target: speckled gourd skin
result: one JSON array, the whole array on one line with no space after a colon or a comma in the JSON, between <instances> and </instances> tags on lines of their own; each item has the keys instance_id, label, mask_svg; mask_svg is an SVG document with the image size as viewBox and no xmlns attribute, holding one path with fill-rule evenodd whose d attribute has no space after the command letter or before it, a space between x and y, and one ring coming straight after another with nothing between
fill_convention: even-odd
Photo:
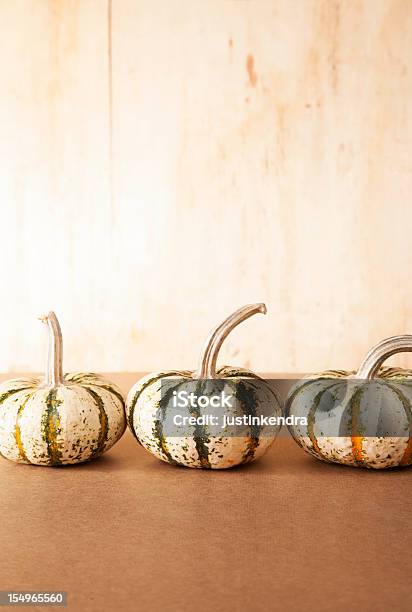
<instances>
[{"instance_id":1,"label":"speckled gourd skin","mask_svg":"<svg viewBox=\"0 0 412 612\"><path fill-rule=\"evenodd\" d=\"M249 436L239 437L230 436L197 438L193 437L165 437L158 431L156 418L160 405L162 379L171 377L192 378L193 372L189 371L173 370L147 375L135 384L129 392L126 402L126 412L128 425L136 438L147 450L159 459L172 464L193 468L224 469L251 462L261 457L268 449L275 440L276 435L269 435L262 430L258 437ZM230 378L234 384L242 380L253 378L261 380L260 385L264 384L261 378L246 369L225 366L216 371L219 379ZM273 416L279 417L282 413L280 403L272 388L267 385L268 391L273 397Z\"/></svg>"},{"instance_id":2,"label":"speckled gourd skin","mask_svg":"<svg viewBox=\"0 0 412 612\"><path fill-rule=\"evenodd\" d=\"M8 381L0 384L0 455L15 462L45 466L57 466L85 462L101 455L114 445L123 434L126 426L123 398L119 388L95 373L75 373L64 376L64 383L53 386L44 386L44 380L40 378L21 378Z\"/></svg>"},{"instance_id":3,"label":"speckled gourd skin","mask_svg":"<svg viewBox=\"0 0 412 612\"><path fill-rule=\"evenodd\" d=\"M286 404L286 415L291 414L297 415L297 406L296 401L303 392L310 407L306 432L302 426L289 426L289 430L296 441L306 452L323 461L358 467L374 469L382 469L403 466L408 466L412 464L412 371L399 368L383 367L379 371L376 381L385 388L385 392L391 394L391 400L394 410L398 410L404 421L404 430L410 434L403 437L376 437L342 436L338 437L326 436L315 436L314 429L317 408L323 392L337 390L340 382L355 375L354 371L331 370L313 375L299 382L290 395ZM353 402L353 410L357 410L357 403ZM321 379L332 379L326 382Z\"/></svg>"}]
</instances>

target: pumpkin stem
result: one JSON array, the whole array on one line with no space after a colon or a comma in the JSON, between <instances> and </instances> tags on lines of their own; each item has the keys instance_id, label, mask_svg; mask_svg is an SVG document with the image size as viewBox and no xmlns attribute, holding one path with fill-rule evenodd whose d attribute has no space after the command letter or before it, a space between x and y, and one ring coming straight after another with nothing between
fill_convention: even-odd
<instances>
[{"instance_id":1,"label":"pumpkin stem","mask_svg":"<svg viewBox=\"0 0 412 612\"><path fill-rule=\"evenodd\" d=\"M383 340L369 350L360 367L355 377L359 379L365 379L369 380L375 376L385 360L396 353L412 351L412 335L398 335Z\"/></svg>"},{"instance_id":2,"label":"pumpkin stem","mask_svg":"<svg viewBox=\"0 0 412 612\"><path fill-rule=\"evenodd\" d=\"M222 344L225 339L235 327L253 315L258 313L267 314L266 305L263 303L258 303L241 307L227 318L212 331L203 348L197 372L192 377L202 379L213 379L217 378L216 369L217 358Z\"/></svg>"},{"instance_id":3,"label":"pumpkin stem","mask_svg":"<svg viewBox=\"0 0 412 612\"><path fill-rule=\"evenodd\" d=\"M53 387L63 383L62 358L63 343L60 325L54 312L50 311L47 315L44 315L38 318L48 326L48 332L49 340L47 364L45 376L45 382L47 386L51 386Z\"/></svg>"}]
</instances>

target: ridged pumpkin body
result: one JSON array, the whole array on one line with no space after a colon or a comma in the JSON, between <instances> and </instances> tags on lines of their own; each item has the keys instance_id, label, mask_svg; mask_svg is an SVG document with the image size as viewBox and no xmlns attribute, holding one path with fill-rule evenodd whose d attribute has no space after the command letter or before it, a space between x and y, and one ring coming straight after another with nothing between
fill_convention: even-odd
<instances>
[{"instance_id":1,"label":"ridged pumpkin body","mask_svg":"<svg viewBox=\"0 0 412 612\"><path fill-rule=\"evenodd\" d=\"M84 374L77 373L64 376L64 383L52 387L44 385L44 380L39 378L10 380L0 385L0 455L15 462L47 466L54 466L84 462L99 456L110 448L122 435L126 427L123 396L116 386L97 375L92 373Z\"/></svg>"},{"instance_id":2,"label":"ridged pumpkin body","mask_svg":"<svg viewBox=\"0 0 412 612\"><path fill-rule=\"evenodd\" d=\"M167 436L162 430L162 422L158 415L165 409L161 404L161 390L162 380L173 377L192 379L193 372L176 370L151 374L138 381L130 391L126 403L126 410L128 425L135 436L146 449L161 460L169 463L193 468L224 469L256 460L263 455L273 442L280 428L271 428L270 434L263 428L250 428L244 436L211 436L207 426L199 427L193 436ZM232 385L238 385L247 380L256 379L259 383L261 401L269 402L272 415L278 417L282 414L279 400L273 389L259 377L247 370L225 366L217 370L217 378L222 379L230 379ZM244 408L245 414L248 408L245 404Z\"/></svg>"},{"instance_id":3,"label":"ridged pumpkin body","mask_svg":"<svg viewBox=\"0 0 412 612\"><path fill-rule=\"evenodd\" d=\"M289 426L289 430L296 441L305 451L324 461L359 467L378 469L412 465L412 371L386 367L380 369L377 377L369 385L364 381L355 381L348 386L348 379L354 376L355 372L332 370L311 376L309 380L304 379L297 384L289 395L286 405L286 416L307 417L307 426L299 425ZM369 430L368 435L359 435L362 431L362 421L372 417L380 428L387 426L389 430L395 430L403 435L374 435ZM328 426L328 418L342 421L344 431L353 426L356 435L323 435ZM386 410L381 411L383 401Z\"/></svg>"}]
</instances>

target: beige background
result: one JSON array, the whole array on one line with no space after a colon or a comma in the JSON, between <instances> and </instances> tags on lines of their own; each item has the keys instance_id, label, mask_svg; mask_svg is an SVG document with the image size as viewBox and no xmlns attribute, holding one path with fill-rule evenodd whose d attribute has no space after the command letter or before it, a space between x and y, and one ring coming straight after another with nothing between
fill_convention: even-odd
<instances>
[{"instance_id":1,"label":"beige background","mask_svg":"<svg viewBox=\"0 0 412 612\"><path fill-rule=\"evenodd\" d=\"M42 369L43 329L34 317L53 307L61 318L65 339L67 368L124 371L196 365L199 349L208 329L244 302L267 301L269 314L248 322L228 340L221 358L262 371L310 371L330 366L355 367L369 346L383 337L412 330L411 184L412 2L408 0L111 0L0 0L0 55L3 59L0 86L0 182L1 230L0 371Z\"/></svg>"}]
</instances>

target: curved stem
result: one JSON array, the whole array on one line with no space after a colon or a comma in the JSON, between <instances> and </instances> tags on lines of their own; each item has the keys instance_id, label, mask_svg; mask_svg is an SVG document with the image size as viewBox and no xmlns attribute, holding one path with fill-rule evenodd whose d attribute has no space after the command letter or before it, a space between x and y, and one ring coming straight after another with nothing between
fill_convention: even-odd
<instances>
[{"instance_id":1,"label":"curved stem","mask_svg":"<svg viewBox=\"0 0 412 612\"><path fill-rule=\"evenodd\" d=\"M45 323L48 327L49 340L47 364L45 375L45 382L47 386L56 386L63 383L62 358L63 343L60 325L54 312L51 311L46 315L39 317L41 321Z\"/></svg>"},{"instance_id":2,"label":"curved stem","mask_svg":"<svg viewBox=\"0 0 412 612\"><path fill-rule=\"evenodd\" d=\"M266 314L266 305L261 303L244 306L236 311L213 330L206 342L202 351L198 370L192 377L202 379L213 379L217 377L216 372L216 366L218 354L222 344L225 339L234 328L253 315L257 313Z\"/></svg>"},{"instance_id":3,"label":"curved stem","mask_svg":"<svg viewBox=\"0 0 412 612\"><path fill-rule=\"evenodd\" d=\"M398 335L383 340L373 347L370 350L364 359L355 377L359 379L370 379L374 377L385 360L396 353L412 351L412 335Z\"/></svg>"}]
</instances>

